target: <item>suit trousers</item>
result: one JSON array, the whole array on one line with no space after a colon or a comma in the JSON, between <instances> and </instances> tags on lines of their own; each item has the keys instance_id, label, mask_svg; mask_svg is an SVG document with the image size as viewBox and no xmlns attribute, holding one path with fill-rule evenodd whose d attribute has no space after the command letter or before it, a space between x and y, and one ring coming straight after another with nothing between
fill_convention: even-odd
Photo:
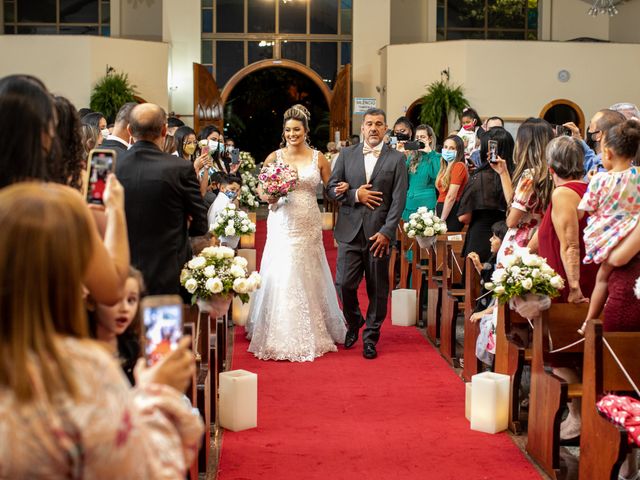
<instances>
[{"instance_id":1,"label":"suit trousers","mask_svg":"<svg viewBox=\"0 0 640 480\"><path fill-rule=\"evenodd\" d=\"M350 330L357 331L362 325L367 323L362 336L364 344L376 344L379 339L381 326L386 316L389 291L389 281L388 276L389 254L376 258L370 250L373 242L367 239L362 228L351 242L339 242L336 275L336 289L342 303L344 315ZM357 291L364 274L369 302L365 322L361 313Z\"/></svg>"}]
</instances>

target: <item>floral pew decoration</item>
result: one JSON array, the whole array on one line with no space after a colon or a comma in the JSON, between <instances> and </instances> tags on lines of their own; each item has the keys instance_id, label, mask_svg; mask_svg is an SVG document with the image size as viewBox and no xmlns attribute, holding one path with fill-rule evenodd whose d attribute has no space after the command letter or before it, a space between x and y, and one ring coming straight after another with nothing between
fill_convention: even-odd
<instances>
[{"instance_id":1,"label":"floral pew decoration","mask_svg":"<svg viewBox=\"0 0 640 480\"><path fill-rule=\"evenodd\" d=\"M217 215L214 222L210 227L210 232L220 239L220 241L233 248L237 246L240 236L249 235L255 233L256 229L256 225L249 218L247 213L236 208L235 204L230 203L222 210Z\"/></svg>"},{"instance_id":2,"label":"floral pew decoration","mask_svg":"<svg viewBox=\"0 0 640 480\"><path fill-rule=\"evenodd\" d=\"M408 221L404 223L403 229L409 238L416 238L417 241L421 248L431 248L435 243L437 235L443 234L447 232L446 222L440 219L434 212L429 210L425 207L421 207L414 213L410 214Z\"/></svg>"}]
</instances>

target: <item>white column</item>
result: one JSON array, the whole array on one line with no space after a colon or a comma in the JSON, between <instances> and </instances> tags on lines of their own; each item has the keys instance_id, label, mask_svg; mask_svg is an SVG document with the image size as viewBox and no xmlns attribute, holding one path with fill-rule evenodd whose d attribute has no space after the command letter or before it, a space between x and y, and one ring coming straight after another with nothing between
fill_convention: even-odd
<instances>
[{"instance_id":1,"label":"white column","mask_svg":"<svg viewBox=\"0 0 640 480\"><path fill-rule=\"evenodd\" d=\"M200 63L201 53L201 15L200 2L177 0L163 0L162 5L162 40L170 45L168 79L169 91L169 109L182 117L186 124L193 124L193 63Z\"/></svg>"}]
</instances>

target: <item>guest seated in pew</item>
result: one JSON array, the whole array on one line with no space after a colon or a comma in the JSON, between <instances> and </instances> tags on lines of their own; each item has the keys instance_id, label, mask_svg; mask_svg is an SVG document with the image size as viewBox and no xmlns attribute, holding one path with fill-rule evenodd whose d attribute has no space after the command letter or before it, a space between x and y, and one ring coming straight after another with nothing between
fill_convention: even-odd
<instances>
[{"instance_id":1,"label":"guest seated in pew","mask_svg":"<svg viewBox=\"0 0 640 480\"><path fill-rule=\"evenodd\" d=\"M580 262L585 254L583 235L588 215L582 216L578 210L578 206L587 189L587 184L582 179L583 175L584 153L579 141L572 137L561 136L551 140L546 149L547 162L555 186L549 205L543 217L539 228L529 244L530 250L547 259L547 263L565 280L565 286L554 302L567 303L579 303L588 302L594 287L598 266L592 263L587 264Z\"/></svg>"},{"instance_id":2,"label":"guest seated in pew","mask_svg":"<svg viewBox=\"0 0 640 480\"><path fill-rule=\"evenodd\" d=\"M496 262L497 254L508 229L504 221L495 222L491 227L492 235L489 241L491 256L488 261L483 263L476 252L472 252L468 255L481 277L482 286L481 297L476 304L476 311L471 315L470 320L473 323L480 321L480 332L477 339L476 346L476 356L489 367L493 366L493 361L495 353L495 328L497 317L496 318L495 300L490 293L483 285L490 281L496 266Z\"/></svg>"},{"instance_id":3,"label":"guest seated in pew","mask_svg":"<svg viewBox=\"0 0 640 480\"><path fill-rule=\"evenodd\" d=\"M119 302L112 306L95 302L90 297L87 299L89 315L89 322L90 332L92 337L105 343L110 353L120 362L121 366L131 385L135 385L134 368L142 353L141 340L141 312L139 307L142 293L144 292L144 285L141 272L131 266L125 286L125 294Z\"/></svg>"},{"instance_id":4,"label":"guest seated in pew","mask_svg":"<svg viewBox=\"0 0 640 480\"><path fill-rule=\"evenodd\" d=\"M82 298L82 285L94 256L92 238L93 221L81 197L70 188L52 183L23 182L0 189L0 284L5 289L0 299L0 471L2 478L95 479L131 478L135 479L182 478L197 453L203 430L202 422L184 403L180 392L185 390L195 369L194 356L188 349L190 338L184 338L178 349L148 369L141 360L136 367L137 387L131 388L114 358L98 343L88 338L88 324Z\"/></svg>"}]
</instances>

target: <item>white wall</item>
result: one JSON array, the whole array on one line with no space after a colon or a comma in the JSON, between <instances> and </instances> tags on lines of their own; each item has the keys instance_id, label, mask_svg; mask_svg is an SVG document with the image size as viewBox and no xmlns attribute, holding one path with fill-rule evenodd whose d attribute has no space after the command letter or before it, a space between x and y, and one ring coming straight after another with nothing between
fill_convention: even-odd
<instances>
[{"instance_id":1,"label":"white wall","mask_svg":"<svg viewBox=\"0 0 640 480\"><path fill-rule=\"evenodd\" d=\"M380 85L380 56L379 52L382 48L390 43L390 28L391 0L353 0L353 18L352 75L352 97L369 97L376 98L380 106L380 96L376 91L376 85ZM353 115L352 131L355 133L359 132L361 121L361 115Z\"/></svg>"},{"instance_id":2,"label":"white wall","mask_svg":"<svg viewBox=\"0 0 640 480\"><path fill-rule=\"evenodd\" d=\"M163 0L163 41L170 45L169 56L169 110L183 117L193 115L193 62L200 63L201 57L201 33L199 28L194 28L194 25L201 25L201 14L200 3L195 1L173 0ZM192 124L192 117L187 117L182 120Z\"/></svg>"},{"instance_id":3,"label":"white wall","mask_svg":"<svg viewBox=\"0 0 640 480\"><path fill-rule=\"evenodd\" d=\"M119 36L123 38L158 41L162 40L163 29L162 25L163 17L163 0L111 0L111 3L118 3L120 12L119 19ZM184 5L200 4L199 0L183 0ZM193 28L200 29L200 23Z\"/></svg>"},{"instance_id":4,"label":"white wall","mask_svg":"<svg viewBox=\"0 0 640 480\"><path fill-rule=\"evenodd\" d=\"M168 106L167 70L168 64L168 45L163 43L88 36L0 35L0 77L10 74L24 73L34 75L42 80L52 92L69 98L77 108L88 107L91 90L96 81L106 74L107 65L114 67L117 71L127 73L132 84L136 85L137 94L149 102L160 104L165 110Z\"/></svg>"},{"instance_id":5,"label":"white wall","mask_svg":"<svg viewBox=\"0 0 640 480\"><path fill-rule=\"evenodd\" d=\"M550 101L561 98L571 100L581 107L587 119L598 110L621 100L640 104L640 90L637 85L640 74L640 62L629 62L628 59L640 59L640 45L634 44L492 41L452 41L409 45L391 45L386 48L386 107L389 118L393 119L403 114L403 108L425 94L425 85L440 79L440 70L450 67L452 83L463 86L467 98L483 117L494 115L510 118L524 118L538 115L543 107ZM567 83L561 83L556 76L561 69L569 70L571 77ZM416 64L407 75L406 64L416 58L428 58L429 62Z\"/></svg>"}]
</instances>

